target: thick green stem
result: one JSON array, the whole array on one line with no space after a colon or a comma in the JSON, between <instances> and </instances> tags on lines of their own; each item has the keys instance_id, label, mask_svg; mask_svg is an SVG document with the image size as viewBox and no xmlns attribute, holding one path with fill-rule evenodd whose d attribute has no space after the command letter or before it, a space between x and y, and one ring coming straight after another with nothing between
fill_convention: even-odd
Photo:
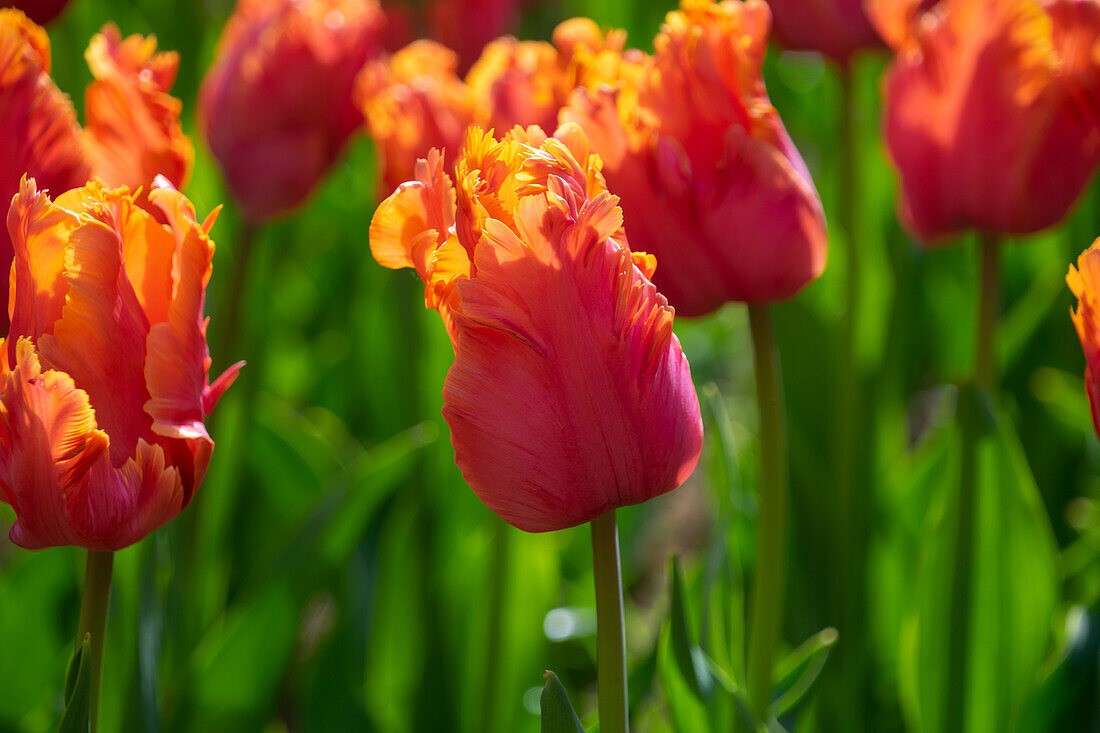
<instances>
[{"instance_id":1,"label":"thick green stem","mask_svg":"<svg viewBox=\"0 0 1100 733\"><path fill-rule=\"evenodd\" d=\"M509 532L506 522L493 516L493 535L490 549L488 626L486 644L486 661L482 705L483 730L487 733L498 731L500 703L500 686L503 651L504 622L506 618L505 607L507 595L509 564Z\"/></svg>"},{"instance_id":2,"label":"thick green stem","mask_svg":"<svg viewBox=\"0 0 1100 733\"><path fill-rule=\"evenodd\" d=\"M597 669L599 724L601 733L628 733L628 707L623 599L618 536L615 513L611 511L591 521L597 617Z\"/></svg>"},{"instance_id":3,"label":"thick green stem","mask_svg":"<svg viewBox=\"0 0 1100 733\"><path fill-rule=\"evenodd\" d=\"M88 551L86 570L75 648L80 649L86 634L89 638L89 659L87 665L90 675L90 731L94 733L98 730L98 716L106 624L110 596L113 560L113 553Z\"/></svg>"},{"instance_id":4,"label":"thick green stem","mask_svg":"<svg viewBox=\"0 0 1100 733\"><path fill-rule=\"evenodd\" d=\"M955 566L952 585L946 690L945 729L948 733L960 733L966 729L966 694L969 672L968 664L972 597L972 562L976 492L978 483L978 426L980 422L976 416L959 414L962 435L958 505L955 544ZM974 381L992 397L997 382L996 353L996 334L1000 301L999 247L994 235L982 235L979 247L979 278L978 311L975 339ZM960 405L960 411L977 409L969 403Z\"/></svg>"},{"instance_id":5,"label":"thick green stem","mask_svg":"<svg viewBox=\"0 0 1100 733\"><path fill-rule=\"evenodd\" d=\"M753 343L760 428L761 459L758 504L758 545L753 585L747 679L750 707L760 722L765 722L772 695L774 656L781 629L785 562L787 507L787 464L783 404L778 355L768 306L750 305L748 309Z\"/></svg>"}]
</instances>

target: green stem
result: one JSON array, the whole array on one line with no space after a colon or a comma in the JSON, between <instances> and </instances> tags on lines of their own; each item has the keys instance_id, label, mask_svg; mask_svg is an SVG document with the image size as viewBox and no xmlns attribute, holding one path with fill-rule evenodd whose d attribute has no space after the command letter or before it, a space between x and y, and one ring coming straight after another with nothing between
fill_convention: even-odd
<instances>
[{"instance_id":1,"label":"green stem","mask_svg":"<svg viewBox=\"0 0 1100 733\"><path fill-rule=\"evenodd\" d=\"M991 394L997 389L996 335L1000 303L1000 249L996 235L982 234L980 242L980 274L979 311L976 337L975 368L975 378L978 384Z\"/></svg>"},{"instance_id":2,"label":"green stem","mask_svg":"<svg viewBox=\"0 0 1100 733\"><path fill-rule=\"evenodd\" d=\"M952 580L952 606L950 611L945 714L945 732L960 733L966 729L966 695L969 672L968 664L972 594L972 563L976 493L978 481L978 416L959 414L962 438L957 522L956 526L954 574ZM996 334L1000 300L999 248L995 235L982 235L979 247L979 277L978 314L975 337L974 381L991 396L996 387ZM978 409L970 401L960 405L960 411Z\"/></svg>"},{"instance_id":3,"label":"green stem","mask_svg":"<svg viewBox=\"0 0 1100 733\"><path fill-rule=\"evenodd\" d=\"M861 695L863 691L861 636L861 606L864 596L860 584L864 578L862 541L866 534L861 505L856 499L857 465L857 447L860 443L862 408L857 350L860 305L861 253L855 209L859 196L858 138L856 124L856 96L850 67L842 68L839 161L839 228L843 232L846 270L845 295L846 305L841 321L836 402L836 432L834 446L836 488L832 527L825 530L833 537L834 561L832 565L829 611L843 638L836 651L836 669L830 677L840 683L827 704L830 713L840 715L831 721L853 733L863 730Z\"/></svg>"},{"instance_id":4,"label":"green stem","mask_svg":"<svg viewBox=\"0 0 1100 733\"><path fill-rule=\"evenodd\" d=\"M601 733L628 733L628 709L625 642L625 629L623 619L623 600L618 535L614 510L591 521L597 617L597 669L599 724Z\"/></svg>"},{"instance_id":5,"label":"green stem","mask_svg":"<svg viewBox=\"0 0 1100 733\"><path fill-rule=\"evenodd\" d=\"M86 635L89 635L89 649L90 659L87 667L90 673L90 731L94 733L98 730L98 716L105 634L112 576L113 552L88 551L85 578L75 647L80 648Z\"/></svg>"},{"instance_id":6,"label":"green stem","mask_svg":"<svg viewBox=\"0 0 1100 733\"><path fill-rule=\"evenodd\" d=\"M784 584L787 507L787 464L783 405L778 356L768 305L749 305L748 310L753 343L760 428L761 459L758 505L758 545L753 586L747 680L750 707L760 722L765 722L772 694L773 673L775 649L780 635Z\"/></svg>"},{"instance_id":7,"label":"green stem","mask_svg":"<svg viewBox=\"0 0 1100 733\"><path fill-rule=\"evenodd\" d=\"M500 708L500 687L506 600L508 580L509 533L507 523L494 516L489 571L489 600L485 671L482 706L483 731L492 733L499 729L498 712Z\"/></svg>"}]
</instances>

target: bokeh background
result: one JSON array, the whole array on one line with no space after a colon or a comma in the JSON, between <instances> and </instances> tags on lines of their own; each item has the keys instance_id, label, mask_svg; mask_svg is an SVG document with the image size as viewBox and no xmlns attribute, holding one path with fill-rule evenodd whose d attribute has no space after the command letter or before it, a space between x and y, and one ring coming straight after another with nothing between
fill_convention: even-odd
<instances>
[{"instance_id":1,"label":"bokeh background","mask_svg":"<svg viewBox=\"0 0 1100 733\"><path fill-rule=\"evenodd\" d=\"M529 536L507 527L467 489L453 462L439 391L453 354L437 316L424 308L416 274L383 270L370 256L366 232L379 192L373 144L360 133L306 207L262 230L245 273L237 276L241 221L194 124L196 93L232 4L227 0L76 0L50 29L54 79L77 103L91 76L82 55L91 36L110 20L125 33L151 33L182 58L174 94L184 101L183 123L198 151L187 193L201 215L225 203L213 234L218 247L207 306L215 372L242 357L249 363L221 404L210 429L218 445L204 488L183 516L116 558L101 719L103 731L536 731L543 669L557 671L587 724L595 717L595 619L588 529ZM772 48L765 68L768 92L813 174L831 223L829 264L822 279L775 309L789 419L792 487L785 652L830 626L840 637L809 693L781 721L791 731L922 730L918 676L936 675L936 660L921 659L912 639L913 618L929 603L929 559L947 539L937 524L958 382L970 372L975 313L976 249L967 237L952 246L923 250L899 227L895 211L896 182L879 137L880 81L887 55L867 52L852 68L858 165L856 199L860 302L855 363L861 442L853 503L837 502L837 400L847 241L838 227L841 76L819 56ZM1002 608L1026 608L1038 596L1054 598L1031 641L1043 663L1027 670L1027 694L1008 703L1021 730L1085 730L1097 725L1100 570L1100 452L1082 386L1083 358L1068 313L1067 264L1100 233L1100 188L1094 182L1063 226L1004 247L1003 318L999 346L1003 408L1018 436L1007 479L994 488L1026 521L994 525L976 573L1003 580ZM686 680L669 640L684 629L718 663L736 658L746 577L752 577L757 449L751 351L744 307L729 304L715 316L676 324L701 397L708 435L703 458L688 485L646 506L619 511L635 731L708 730L729 714ZM56 724L78 610L83 554L67 548L31 553L8 544L9 507L0 507L0 731L45 731ZM521 38L548 39L555 23L577 14L629 31L630 45L649 49L668 2L577 1L529 3L515 32ZM227 343L217 316L236 289L243 299L240 335ZM685 614L671 613L668 559L675 554L683 564ZM1016 643L1002 612L975 607L974 622ZM493 616L489 575L506 573L504 613ZM825 655L788 659L798 678ZM491 631L499 626L503 652L492 666ZM1050 568L1037 589L1019 560L1030 568ZM971 691L975 706L1004 705ZM508 552L491 553L502 532Z\"/></svg>"}]
</instances>

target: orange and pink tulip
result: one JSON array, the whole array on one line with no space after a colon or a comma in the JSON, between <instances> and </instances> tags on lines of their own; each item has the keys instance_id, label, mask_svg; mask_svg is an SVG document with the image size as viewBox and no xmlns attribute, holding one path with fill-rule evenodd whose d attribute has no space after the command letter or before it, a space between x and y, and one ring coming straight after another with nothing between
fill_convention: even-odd
<instances>
[{"instance_id":1,"label":"orange and pink tulip","mask_svg":"<svg viewBox=\"0 0 1100 733\"><path fill-rule=\"evenodd\" d=\"M599 164L580 128L566 124L550 139L538 128L515 129L499 142L475 127L459 156L453 185L436 150L418 164L416 179L404 183L378 208L370 229L371 252L384 267L413 267L425 282L425 303L441 312L456 354L444 386L444 412L462 475L483 502L512 525L527 531L548 531L582 524L621 506L640 503L678 487L690 475L698 459L702 440L701 419L687 361L672 330L673 311L649 279L656 261L627 247L617 198L607 191Z\"/></svg>"},{"instance_id":2,"label":"orange and pink tulip","mask_svg":"<svg viewBox=\"0 0 1100 733\"><path fill-rule=\"evenodd\" d=\"M241 367L237 363L211 384L203 304L215 246L208 236L214 215L199 223L188 200L161 178L147 197L168 223L160 224L125 188L110 190L98 182L63 193L53 201L26 178L8 211L7 226L16 251L12 272L11 325L0 362L0 499L13 507L17 520L9 534L15 544L31 549L72 544L96 551L115 551L136 542L183 511L201 485L214 445L203 423Z\"/></svg>"},{"instance_id":3,"label":"orange and pink tulip","mask_svg":"<svg viewBox=\"0 0 1100 733\"><path fill-rule=\"evenodd\" d=\"M633 245L655 255L660 264L654 283L681 315L696 316L712 312L728 301L763 303L789 298L819 276L825 267L827 240L823 209L805 165L768 98L761 75L771 16L763 0L734 1L684 0L680 11L671 12L655 42L655 54L603 52L590 59L580 88L562 114L562 120L580 123L603 160L608 185L621 198L627 236Z\"/></svg>"},{"instance_id":4,"label":"orange and pink tulip","mask_svg":"<svg viewBox=\"0 0 1100 733\"><path fill-rule=\"evenodd\" d=\"M869 0L869 7L884 36L898 51L884 82L884 129L887 146L901 179L900 216L917 237L932 243L971 228L997 234L1026 234L1057 224L1080 196L1100 161L1100 1L1088 0L943 0L925 12L912 0Z\"/></svg>"}]
</instances>

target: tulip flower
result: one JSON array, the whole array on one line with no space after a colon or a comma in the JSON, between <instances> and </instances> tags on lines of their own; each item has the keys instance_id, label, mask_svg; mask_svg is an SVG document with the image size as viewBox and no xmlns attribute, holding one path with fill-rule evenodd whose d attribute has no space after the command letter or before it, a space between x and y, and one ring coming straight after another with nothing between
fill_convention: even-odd
<instances>
[{"instance_id":1,"label":"tulip flower","mask_svg":"<svg viewBox=\"0 0 1100 733\"><path fill-rule=\"evenodd\" d=\"M826 253L825 222L821 204L805 166L768 97L760 74L768 38L769 10L762 0L716 4L707 0L684 0L681 11L671 12L655 42L655 55L597 53L581 73L582 85L562 113L562 120L580 123L603 160L608 184L622 199L627 236L634 245L654 254L662 264L654 282L681 315L696 316L712 312L729 300L761 304L792 296L823 272Z\"/></svg>"},{"instance_id":2,"label":"tulip flower","mask_svg":"<svg viewBox=\"0 0 1100 733\"><path fill-rule=\"evenodd\" d=\"M433 0L426 5L425 10L429 36L456 51L462 70L468 69L491 40L514 29L519 19L519 2L515 0Z\"/></svg>"},{"instance_id":3,"label":"tulip flower","mask_svg":"<svg viewBox=\"0 0 1100 733\"><path fill-rule=\"evenodd\" d=\"M671 330L673 311L648 280L653 258L628 251L616 199L608 193L581 130L569 125L548 139L536 128L515 131L499 142L477 129L471 131L457 165L457 192L436 151L418 164L417 179L404 184L378 207L369 231L372 254L384 267L414 267L425 283L425 302L443 315L456 353L444 389L444 416L450 426L458 464L470 486L489 507L520 530L547 531L582 524L617 507L643 502L679 486L693 470L700 449L701 423L688 365Z\"/></svg>"},{"instance_id":4,"label":"tulip flower","mask_svg":"<svg viewBox=\"0 0 1100 733\"><path fill-rule=\"evenodd\" d=\"M968 228L992 234L1026 234L1059 222L1080 195L1100 160L1100 2L1089 0L944 0L923 14L912 1L879 0L870 6L885 36L898 51L884 81L886 145L901 177L901 214L908 227L921 239L931 243Z\"/></svg>"},{"instance_id":5,"label":"tulip flower","mask_svg":"<svg viewBox=\"0 0 1100 733\"><path fill-rule=\"evenodd\" d=\"M444 384L444 416L450 428L457 463L470 487L488 507L517 528L534 532L556 530L591 521L596 582L600 730L625 733L627 725L622 597L614 509L642 502L678 487L694 469L701 448L702 424L688 364L672 330L673 311L649 279L656 264L652 256L628 250L617 197L611 196L581 128L565 124L549 139L539 127L515 128L501 142L474 127L456 163L454 186L436 149L418 163L416 179L403 184L377 208L370 230L371 252L383 267L413 267L425 283L425 304L440 311L454 347L455 359Z\"/></svg>"},{"instance_id":6,"label":"tulip flower","mask_svg":"<svg viewBox=\"0 0 1100 733\"><path fill-rule=\"evenodd\" d=\"M100 552L118 550L139 540L186 508L203 480L214 444L203 423L241 367L238 363L211 384L202 305L214 248L208 234L215 216L197 224L190 203L172 187L155 188L148 197L169 223L164 226L138 205L125 188L111 190L96 182L65 193L53 201L30 179L24 179L8 213L8 230L15 245L10 331L4 344L3 387L0 402L0 499L12 506L17 518L9 539L29 549L72 544Z\"/></svg>"},{"instance_id":7,"label":"tulip flower","mask_svg":"<svg viewBox=\"0 0 1100 733\"><path fill-rule=\"evenodd\" d=\"M881 47L883 42L865 14L862 0L767 0L774 19L774 33L781 45L789 49L819 52L831 58L843 67L847 67L851 55L860 49Z\"/></svg>"},{"instance_id":8,"label":"tulip flower","mask_svg":"<svg viewBox=\"0 0 1100 733\"><path fill-rule=\"evenodd\" d=\"M388 59L371 61L363 70L356 81L355 98L361 109L369 132L382 156L381 172L383 189L389 191L415 176L416 161L433 148L454 152L459 148L468 127L474 123L476 104L470 89L456 74L458 59L453 51L433 41L422 40L414 42Z\"/></svg>"},{"instance_id":9,"label":"tulip flower","mask_svg":"<svg viewBox=\"0 0 1100 733\"><path fill-rule=\"evenodd\" d=\"M361 0L241 0L223 32L215 61L204 80L199 95L199 127L246 219L257 225L302 204L339 155L361 120L351 95L355 76L368 60L381 52L386 21L377 2Z\"/></svg>"},{"instance_id":10,"label":"tulip flower","mask_svg":"<svg viewBox=\"0 0 1100 733\"><path fill-rule=\"evenodd\" d=\"M175 80L179 64L178 54L174 52L156 52L156 38L133 35L123 39L116 26L109 24L92 41L85 56L95 79L85 91L86 120L84 138L88 160L94 175L111 187L126 186L134 190L142 186L146 192L157 175L163 176L177 188L186 183L194 158L192 143L183 133L180 121L181 101L167 94Z\"/></svg>"},{"instance_id":11,"label":"tulip flower","mask_svg":"<svg viewBox=\"0 0 1100 733\"><path fill-rule=\"evenodd\" d=\"M135 35L124 39L112 24L92 39L86 56L96 79L86 92L87 126L81 131L71 104L50 78L50 44L45 32L16 10L4 9L0 11L0 199L8 203L18 191L22 176L34 177L40 189L61 192L82 186L93 176L110 184L148 191L155 177L162 174L176 188L186 181L192 161L192 149L179 124L180 102L167 94L179 63L176 54L156 53L156 40ZM0 233L0 266L9 267L14 253L7 231ZM159 215L143 193L139 203ZM2 278L3 295L7 303L8 278Z\"/></svg>"},{"instance_id":12,"label":"tulip flower","mask_svg":"<svg viewBox=\"0 0 1100 733\"><path fill-rule=\"evenodd\" d=\"M1079 300L1076 311L1071 310L1071 315L1079 337L1086 360L1085 385L1095 429L1100 436L1100 239L1098 239L1079 256L1076 269L1071 263L1066 280L1073 294Z\"/></svg>"}]
</instances>

